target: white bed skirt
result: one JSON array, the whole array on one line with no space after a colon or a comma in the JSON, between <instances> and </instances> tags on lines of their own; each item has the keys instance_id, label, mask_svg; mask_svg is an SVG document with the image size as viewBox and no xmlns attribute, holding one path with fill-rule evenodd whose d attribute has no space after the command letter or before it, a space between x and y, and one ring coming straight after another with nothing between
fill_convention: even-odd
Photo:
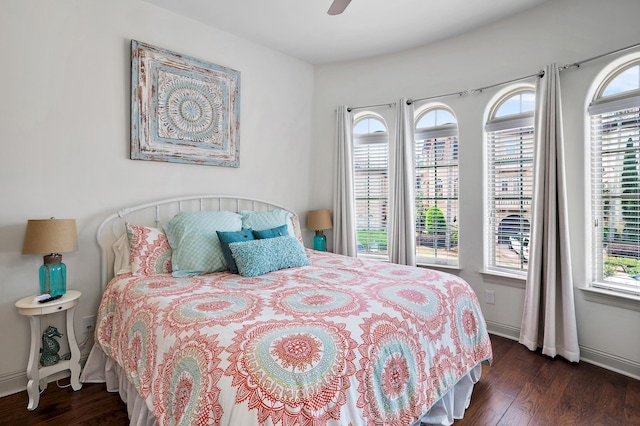
<instances>
[{"instance_id":1,"label":"white bed skirt","mask_svg":"<svg viewBox=\"0 0 640 426\"><path fill-rule=\"evenodd\" d=\"M124 372L114 359L107 356L98 346L94 345L90 353L80 378L81 383L105 383L108 392L118 392L121 398L126 404L131 426L155 426L158 424L156 419L146 405L146 403L139 395L134 385L129 382Z\"/></svg>"},{"instance_id":2,"label":"white bed skirt","mask_svg":"<svg viewBox=\"0 0 640 426\"><path fill-rule=\"evenodd\" d=\"M433 425L451 425L457 419L462 419L465 411L468 407L471 401L471 397L475 383L479 381L482 371L482 361L473 367L466 375L462 377L454 387L437 402L433 406L422 418L420 422L416 422L415 425L421 424L422 426Z\"/></svg>"},{"instance_id":3,"label":"white bed skirt","mask_svg":"<svg viewBox=\"0 0 640 426\"><path fill-rule=\"evenodd\" d=\"M111 358L106 355L99 347L94 345L88 358L80 378L81 383L105 383L108 392L118 392L121 398L126 404L131 426L157 426L157 421L148 408L145 402L138 394L134 386L129 382L120 366ZM471 400L471 395L475 384L480 378L483 366L479 363L469 371L469 373L461 378L456 385L435 404L419 421L415 422L412 426L450 425L457 419L461 419Z\"/></svg>"}]
</instances>

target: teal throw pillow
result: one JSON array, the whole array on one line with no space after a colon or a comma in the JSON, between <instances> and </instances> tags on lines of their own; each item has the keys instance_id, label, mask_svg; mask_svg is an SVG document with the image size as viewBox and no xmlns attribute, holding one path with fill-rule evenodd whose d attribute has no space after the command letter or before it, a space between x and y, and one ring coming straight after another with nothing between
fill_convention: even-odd
<instances>
[{"instance_id":1,"label":"teal throw pillow","mask_svg":"<svg viewBox=\"0 0 640 426\"><path fill-rule=\"evenodd\" d=\"M229 243L255 240L254 235L251 229L246 229L241 231L231 232L217 231L217 234L220 241L223 254L227 265L230 271L235 274L238 274L238 269L229 247Z\"/></svg>"},{"instance_id":2,"label":"teal throw pillow","mask_svg":"<svg viewBox=\"0 0 640 426\"><path fill-rule=\"evenodd\" d=\"M288 225L283 225L278 227L262 230L253 230L252 232L255 239L260 239L273 238L281 236L285 236L289 235L288 230Z\"/></svg>"},{"instance_id":3,"label":"teal throw pillow","mask_svg":"<svg viewBox=\"0 0 640 426\"><path fill-rule=\"evenodd\" d=\"M283 236L278 237L265 239L259 239L251 241L230 243L229 246L241 275L247 277L254 277L270 272L282 269L310 265L303 246L298 239L292 236Z\"/></svg>"},{"instance_id":4,"label":"teal throw pillow","mask_svg":"<svg viewBox=\"0 0 640 426\"><path fill-rule=\"evenodd\" d=\"M240 212L242 218L243 228L250 228L254 230L264 230L274 228L283 225L287 225L288 235L295 235L295 231L293 227L292 218L293 215L288 211L281 209L277 209L270 211L248 211L244 210Z\"/></svg>"}]
</instances>

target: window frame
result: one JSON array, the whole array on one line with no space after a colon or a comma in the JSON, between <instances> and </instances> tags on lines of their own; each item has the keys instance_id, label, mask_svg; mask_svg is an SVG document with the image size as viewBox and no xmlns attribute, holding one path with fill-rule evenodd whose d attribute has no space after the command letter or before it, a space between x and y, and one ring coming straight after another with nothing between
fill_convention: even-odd
<instances>
[{"instance_id":1,"label":"window frame","mask_svg":"<svg viewBox=\"0 0 640 426\"><path fill-rule=\"evenodd\" d=\"M415 194L416 216L415 228L416 236L416 263L420 265L439 267L459 268L460 262L459 243L460 226L459 217L460 213L459 188L459 128L457 118L453 110L445 104L439 103L430 103L422 106L414 112L414 124L415 134L413 143L415 148L414 165L414 176L416 188ZM420 254L420 239L428 234L420 230L421 226L426 227L426 218L423 225L419 222L417 205L420 201L425 202L432 198L436 200L441 199L445 204L445 219L447 224L445 234L445 245L451 248L455 243L455 256L448 255L446 248L438 249L437 244L430 248L434 251L433 255ZM419 182L428 169L436 170L447 168L444 178L450 177L451 181L448 185L449 189L445 191L445 183L442 177L434 177L434 182L426 187L424 196L419 199ZM432 147L431 154L426 157L426 166L419 166L418 161L420 153L419 144L428 144ZM436 116L433 125L426 127L417 127L422 119L433 111ZM444 111L454 119L454 123L438 123L438 111ZM444 252L444 256L438 257L438 251ZM446 192L451 194L445 197Z\"/></svg>"},{"instance_id":2,"label":"window frame","mask_svg":"<svg viewBox=\"0 0 640 426\"><path fill-rule=\"evenodd\" d=\"M599 124L602 118L623 117L622 110L631 111L632 118L637 124L631 127L631 132L635 137L633 149L635 151L636 173L640 173L640 146L640 87L611 95L604 95L605 90L619 75L631 68L640 66L640 54L634 54L619 59L606 66L596 78L590 94L586 97L589 102L586 109L586 134L585 141L588 176L587 182L587 198L589 217L586 222L587 228L588 247L587 251L589 284L587 289L625 299L640 300L640 282L636 283L628 280L623 282L616 280L617 274L613 275L611 280L605 277L607 267L605 250L608 251L609 245L604 248L606 240L604 234L605 219L604 207L609 197L600 196L607 180L599 179L600 174L597 170L602 170L605 156L601 155L604 142L602 135L603 125ZM621 177L624 172L628 151L617 153L621 160L617 159L613 162L621 171ZM618 136L618 144L624 144L629 134ZM623 176L615 189L624 192ZM631 257L609 255L608 257L634 259ZM621 205L619 213L623 216L623 209ZM611 141L607 139L607 145L613 145ZM610 150L606 152L610 154L616 150ZM620 118L615 121L624 123ZM609 243L615 244L610 238ZM640 249L639 243L635 249Z\"/></svg>"},{"instance_id":3,"label":"window frame","mask_svg":"<svg viewBox=\"0 0 640 426\"><path fill-rule=\"evenodd\" d=\"M353 126L353 131L359 123L366 119L374 119L379 121L384 125L385 131L376 131L369 133L357 133L353 132L354 170L354 197L356 217L355 219L356 229L357 251L357 257L367 258L384 261L388 261L389 257L387 243L386 248L382 253L378 252L360 250L366 246L358 236L359 232L373 231L370 229L360 229L358 226L358 190L357 180L358 176L356 164L356 150L358 146L374 144L386 144L386 203L383 203L382 209L387 211L380 219L384 224L384 233L388 236L389 193L390 165L390 152L389 127L385 119L380 115L372 111L363 111L354 115ZM371 249L372 243L366 245ZM379 242L377 247L381 247Z\"/></svg>"},{"instance_id":4,"label":"window frame","mask_svg":"<svg viewBox=\"0 0 640 426\"><path fill-rule=\"evenodd\" d=\"M533 152L535 140L535 125L534 110L527 110L519 113L496 116L502 106L516 95L531 94L535 103L535 85L526 83L520 83L505 88L495 95L489 103L486 110L483 131L484 146L483 177L483 245L484 249L483 260L483 273L524 280L526 279L528 268L523 268L527 251L520 248L519 252L511 249L511 237L509 244L509 250L506 255L513 255L519 257L519 268L507 267L496 262L497 258L502 258L498 245L501 237L500 230L502 226L509 226L506 220L514 214L508 211L503 212L500 220L497 219L495 206L501 197L503 187L502 178L508 179L508 194L516 190L521 193L523 185L530 185L530 197L521 198L521 204L528 204L528 209L518 211L520 244L524 241L526 233L530 233L532 214L531 208L533 195L533 167L534 163ZM495 138L495 133L509 129L520 130L528 140L527 146L530 151L530 159L526 161L530 166L529 182L522 181L522 176L514 189L512 176L495 176L496 167L492 157L491 151ZM528 210L528 217L522 217L522 212ZM508 144L502 146L507 153ZM492 175L494 180L489 182Z\"/></svg>"}]
</instances>

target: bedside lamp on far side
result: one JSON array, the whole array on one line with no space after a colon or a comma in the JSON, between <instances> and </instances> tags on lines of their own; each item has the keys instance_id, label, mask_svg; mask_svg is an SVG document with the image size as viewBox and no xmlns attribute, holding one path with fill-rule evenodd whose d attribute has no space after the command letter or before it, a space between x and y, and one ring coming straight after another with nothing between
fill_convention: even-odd
<instances>
[{"instance_id":1,"label":"bedside lamp on far side","mask_svg":"<svg viewBox=\"0 0 640 426\"><path fill-rule=\"evenodd\" d=\"M308 212L307 219L307 228L315 231L316 233L314 240L314 250L319 251L326 251L326 237L323 233L323 230L332 228L331 212L325 209L323 210L313 210Z\"/></svg>"},{"instance_id":2,"label":"bedside lamp on far side","mask_svg":"<svg viewBox=\"0 0 640 426\"><path fill-rule=\"evenodd\" d=\"M44 264L39 268L40 294L48 293L52 296L66 294L66 266L62 261L62 252L77 251L77 236L76 223L74 219L52 219L28 220L24 242L21 254L43 254Z\"/></svg>"}]
</instances>

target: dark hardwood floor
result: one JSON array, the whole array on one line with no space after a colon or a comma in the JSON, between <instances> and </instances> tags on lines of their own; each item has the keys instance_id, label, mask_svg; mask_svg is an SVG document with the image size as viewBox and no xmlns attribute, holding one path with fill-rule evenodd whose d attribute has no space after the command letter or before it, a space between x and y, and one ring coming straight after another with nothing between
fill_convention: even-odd
<instances>
[{"instance_id":1,"label":"dark hardwood floor","mask_svg":"<svg viewBox=\"0 0 640 426\"><path fill-rule=\"evenodd\" d=\"M640 381L632 379L586 363L572 364L560 359L553 360L538 353L532 353L517 342L491 335L495 361L491 366L483 365L483 374L473 393L471 404L463 419L455 422L455 426L471 425L476 426L566 425L597 426L640 425ZM107 393L103 384L84 384L80 391L75 392L69 388L58 388L55 383L51 383L41 396L39 407L32 412L26 410L28 399L26 391L0 398L0 425L127 425L128 421L125 407L117 393Z\"/></svg>"},{"instance_id":2,"label":"dark hardwood floor","mask_svg":"<svg viewBox=\"0 0 640 426\"><path fill-rule=\"evenodd\" d=\"M0 398L0 425L22 426L33 425L124 425L129 424L126 408L118 393L111 393L107 392L104 384L86 384L78 391L73 391L70 387L60 388L53 381L41 395L38 407L33 412L27 411L28 396L26 391ZM68 379L59 381L61 385L68 383Z\"/></svg>"},{"instance_id":3,"label":"dark hardwood floor","mask_svg":"<svg viewBox=\"0 0 640 426\"><path fill-rule=\"evenodd\" d=\"M529 426L557 425L604 426L640 425L640 381L610 371L584 362L573 364L560 358L552 359L539 353L533 353L515 341L491 335L494 358L492 366L484 366L481 380L476 384L470 405L463 419L455 422L456 426L470 425Z\"/></svg>"}]
</instances>

